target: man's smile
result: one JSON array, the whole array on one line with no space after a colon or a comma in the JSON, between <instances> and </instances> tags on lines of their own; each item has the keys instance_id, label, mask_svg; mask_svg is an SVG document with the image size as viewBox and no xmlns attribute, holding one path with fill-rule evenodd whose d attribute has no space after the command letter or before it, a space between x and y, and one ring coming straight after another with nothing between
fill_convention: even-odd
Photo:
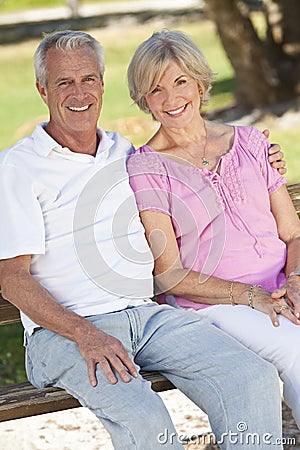
<instances>
[{"instance_id":1,"label":"man's smile","mask_svg":"<svg viewBox=\"0 0 300 450\"><path fill-rule=\"evenodd\" d=\"M85 111L92 105L88 104L90 105L81 106L83 107L68 106L67 108L72 111L78 112L82 111Z\"/></svg>"}]
</instances>

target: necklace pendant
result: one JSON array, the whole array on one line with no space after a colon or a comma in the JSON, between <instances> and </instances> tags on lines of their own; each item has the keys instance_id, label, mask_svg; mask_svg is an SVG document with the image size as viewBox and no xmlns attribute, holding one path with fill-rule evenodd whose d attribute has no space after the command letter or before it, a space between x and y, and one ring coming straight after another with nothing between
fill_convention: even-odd
<instances>
[{"instance_id":1,"label":"necklace pendant","mask_svg":"<svg viewBox=\"0 0 300 450\"><path fill-rule=\"evenodd\" d=\"M207 167L209 165L209 161L206 161L208 160L204 157L203 156L202 161L203 166Z\"/></svg>"}]
</instances>

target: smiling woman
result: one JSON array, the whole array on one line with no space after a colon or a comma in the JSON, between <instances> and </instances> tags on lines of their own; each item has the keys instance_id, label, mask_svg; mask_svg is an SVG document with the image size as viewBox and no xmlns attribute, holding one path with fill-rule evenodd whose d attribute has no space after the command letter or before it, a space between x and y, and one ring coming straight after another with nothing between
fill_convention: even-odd
<instances>
[{"instance_id":1,"label":"smiling woman","mask_svg":"<svg viewBox=\"0 0 300 450\"><path fill-rule=\"evenodd\" d=\"M127 166L140 214L155 261L154 271L158 303L168 304L178 309L193 309L256 353L275 365L283 381L285 399L293 411L295 418L300 428L300 381L300 349L292 345L300 336L300 224L285 185L286 181L268 162L269 143L263 133L252 127L230 125L203 120L201 108L209 92L212 75L202 54L188 37L178 30L165 30L155 33L138 47L128 68L128 81L131 97L144 112L151 113L160 126L154 135L129 158Z\"/></svg>"}]
</instances>

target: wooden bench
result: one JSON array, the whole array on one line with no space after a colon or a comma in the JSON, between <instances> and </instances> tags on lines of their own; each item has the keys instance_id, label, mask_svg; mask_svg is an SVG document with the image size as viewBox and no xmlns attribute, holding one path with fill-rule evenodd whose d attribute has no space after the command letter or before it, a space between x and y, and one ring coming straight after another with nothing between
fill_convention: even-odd
<instances>
[{"instance_id":1,"label":"wooden bench","mask_svg":"<svg viewBox=\"0 0 300 450\"><path fill-rule=\"evenodd\" d=\"M78 401L65 391L57 388L48 388L38 389L34 387L28 382L21 383L10 385L0 387L0 422L15 419L46 413L58 411L81 406ZM0 325L6 325L18 322L20 321L19 311L11 304L7 302L0 296ZM144 372L143 377L152 383L152 387L154 391L159 392L175 388L167 379L157 372ZM300 183L288 185L289 193L293 201L296 210L300 215Z\"/></svg>"}]
</instances>

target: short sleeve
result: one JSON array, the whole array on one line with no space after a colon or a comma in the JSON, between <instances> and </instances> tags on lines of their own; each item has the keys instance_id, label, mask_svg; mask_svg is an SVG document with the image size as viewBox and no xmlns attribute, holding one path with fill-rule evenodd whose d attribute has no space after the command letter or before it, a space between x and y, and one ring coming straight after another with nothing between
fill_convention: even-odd
<instances>
[{"instance_id":1,"label":"short sleeve","mask_svg":"<svg viewBox=\"0 0 300 450\"><path fill-rule=\"evenodd\" d=\"M267 138L261 132L254 128L252 128L249 136L247 144L248 150L254 156L266 182L267 187L269 195L276 191L280 186L286 183L286 179L279 174L278 170L272 167L268 160L268 149L270 148L270 144Z\"/></svg>"},{"instance_id":2,"label":"short sleeve","mask_svg":"<svg viewBox=\"0 0 300 450\"><path fill-rule=\"evenodd\" d=\"M45 236L42 212L36 195L34 194L33 183L21 168L11 165L0 165L0 208L1 212L0 229L0 259L5 259L27 254L43 254L45 251Z\"/></svg>"},{"instance_id":3,"label":"short sleeve","mask_svg":"<svg viewBox=\"0 0 300 450\"><path fill-rule=\"evenodd\" d=\"M161 212L170 215L169 196L169 186L168 179L164 165L160 155L158 153L152 152L142 153L138 150L137 152L129 156L127 163L127 169L129 176L130 185L134 192L139 211L146 210L151 210Z\"/></svg>"}]
</instances>

